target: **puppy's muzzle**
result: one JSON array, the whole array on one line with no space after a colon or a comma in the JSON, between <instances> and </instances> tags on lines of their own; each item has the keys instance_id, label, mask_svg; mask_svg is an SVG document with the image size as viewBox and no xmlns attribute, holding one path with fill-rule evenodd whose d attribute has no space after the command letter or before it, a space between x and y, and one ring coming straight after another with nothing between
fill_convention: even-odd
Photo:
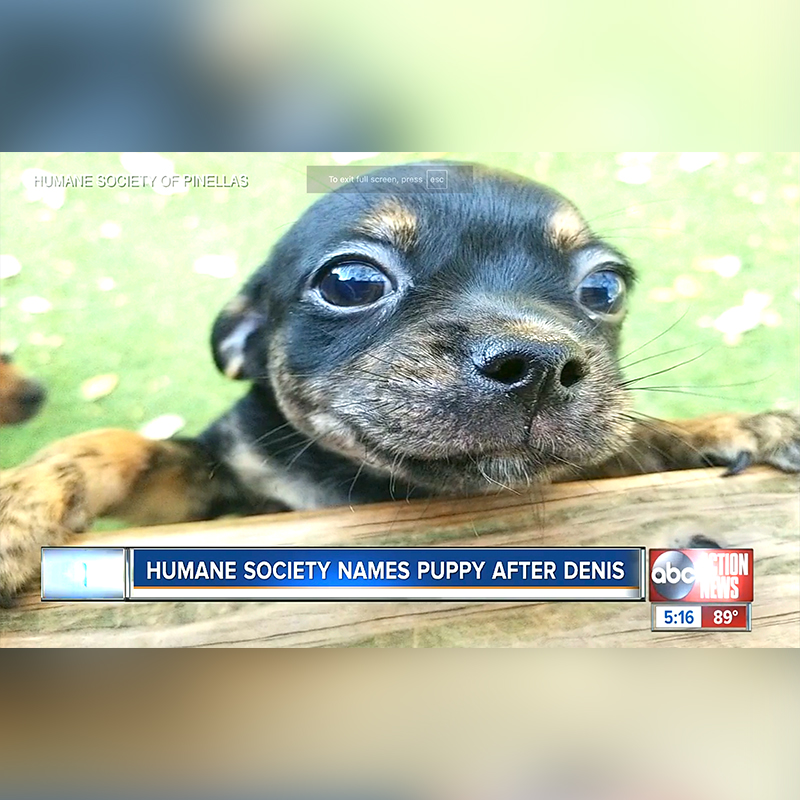
<instances>
[{"instance_id":1,"label":"puppy's muzzle","mask_svg":"<svg viewBox=\"0 0 800 800\"><path fill-rule=\"evenodd\" d=\"M471 352L472 365L479 381L491 390L507 395L511 393L523 399L537 403L565 401L569 399L573 389L586 375L588 368L577 345L568 341L555 342L515 337L488 337L476 343Z\"/></svg>"}]
</instances>

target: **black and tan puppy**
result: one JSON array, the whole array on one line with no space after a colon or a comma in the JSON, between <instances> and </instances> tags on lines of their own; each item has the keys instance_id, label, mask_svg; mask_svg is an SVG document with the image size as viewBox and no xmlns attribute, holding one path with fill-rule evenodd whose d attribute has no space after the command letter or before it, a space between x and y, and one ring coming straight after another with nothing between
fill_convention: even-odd
<instances>
[{"instance_id":1,"label":"black and tan puppy","mask_svg":"<svg viewBox=\"0 0 800 800\"><path fill-rule=\"evenodd\" d=\"M683 422L636 422L617 361L617 346L634 273L622 254L595 237L573 205L549 189L512 174L445 167L455 172L448 192L424 191L385 183L385 191L326 194L303 215L219 317L211 334L216 363L226 375L251 384L243 399L195 440L150 441L126 431L97 431L61 441L3 477L0 513L0 586L10 594L36 573L40 546L67 542L99 516L110 515L141 523L202 519L228 513L248 514L434 494L478 493L573 477L636 473L719 464L735 472L756 461L788 470L800 470L800 424L794 415L776 412L752 416L719 415ZM403 172L402 168L378 173L386 180Z\"/></svg>"}]
</instances>

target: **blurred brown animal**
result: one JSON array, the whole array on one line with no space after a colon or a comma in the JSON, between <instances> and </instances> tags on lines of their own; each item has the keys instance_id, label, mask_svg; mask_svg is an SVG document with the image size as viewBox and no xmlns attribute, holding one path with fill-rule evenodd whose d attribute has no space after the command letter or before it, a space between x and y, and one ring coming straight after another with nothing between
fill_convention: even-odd
<instances>
[{"instance_id":1,"label":"blurred brown animal","mask_svg":"<svg viewBox=\"0 0 800 800\"><path fill-rule=\"evenodd\" d=\"M10 355L4 353L0 355L0 425L4 426L21 423L33 417L40 409L46 397L46 390L39 382L23 374L13 363Z\"/></svg>"}]
</instances>

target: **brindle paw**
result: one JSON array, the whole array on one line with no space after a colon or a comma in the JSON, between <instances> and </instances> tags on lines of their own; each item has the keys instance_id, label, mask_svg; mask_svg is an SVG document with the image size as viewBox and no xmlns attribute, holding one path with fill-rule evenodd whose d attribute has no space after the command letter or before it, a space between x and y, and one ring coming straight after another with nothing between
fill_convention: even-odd
<instances>
[{"instance_id":1,"label":"brindle paw","mask_svg":"<svg viewBox=\"0 0 800 800\"><path fill-rule=\"evenodd\" d=\"M0 595L6 602L38 574L41 547L65 544L75 532L84 531L90 522L85 507L82 475L70 460L56 456L0 473Z\"/></svg>"},{"instance_id":2,"label":"brindle paw","mask_svg":"<svg viewBox=\"0 0 800 800\"><path fill-rule=\"evenodd\" d=\"M773 466L786 472L800 472L800 415L791 412L774 411L751 416L723 416L718 418L706 429L699 432L696 439L696 446L708 464L726 467L726 476L739 474L753 464L764 464Z\"/></svg>"}]
</instances>

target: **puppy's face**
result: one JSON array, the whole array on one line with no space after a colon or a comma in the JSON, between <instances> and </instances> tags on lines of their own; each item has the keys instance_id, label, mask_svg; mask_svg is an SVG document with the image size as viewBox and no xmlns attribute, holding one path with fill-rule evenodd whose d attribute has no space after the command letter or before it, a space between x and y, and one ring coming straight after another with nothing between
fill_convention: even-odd
<instances>
[{"instance_id":1,"label":"puppy's face","mask_svg":"<svg viewBox=\"0 0 800 800\"><path fill-rule=\"evenodd\" d=\"M514 487L568 473L573 468L603 461L622 449L629 431L627 394L621 387L615 353L632 271L621 255L594 237L575 208L551 190L521 178L477 168L464 193L335 193L325 196L307 212L277 246L271 258L221 314L213 334L216 363L229 375L269 384L287 420L322 446L422 486L445 492L476 492L499 485Z\"/></svg>"}]
</instances>

